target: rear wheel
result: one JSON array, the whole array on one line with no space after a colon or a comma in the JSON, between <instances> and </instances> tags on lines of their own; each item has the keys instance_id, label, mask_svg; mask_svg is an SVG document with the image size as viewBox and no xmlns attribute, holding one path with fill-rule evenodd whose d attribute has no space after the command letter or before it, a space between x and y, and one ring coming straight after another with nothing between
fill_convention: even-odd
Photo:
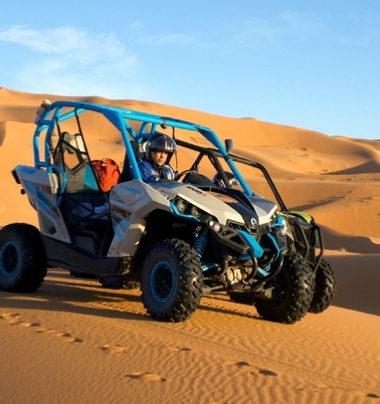
<instances>
[{"instance_id":1,"label":"rear wheel","mask_svg":"<svg viewBox=\"0 0 380 404\"><path fill-rule=\"evenodd\" d=\"M321 313L327 309L332 303L335 297L337 288L336 279L333 271L329 263L322 259L318 268L316 272L315 279L316 286L312 302L310 307L309 312L317 314Z\"/></svg>"},{"instance_id":2,"label":"rear wheel","mask_svg":"<svg viewBox=\"0 0 380 404\"><path fill-rule=\"evenodd\" d=\"M271 300L256 299L255 306L260 316L265 319L281 323L292 324L302 319L307 313L310 307L314 291L314 277L312 271L302 257L298 255L284 256L284 262L283 267L280 273L266 284L265 288L273 288Z\"/></svg>"},{"instance_id":3,"label":"rear wheel","mask_svg":"<svg viewBox=\"0 0 380 404\"><path fill-rule=\"evenodd\" d=\"M36 291L42 283L47 271L46 255L39 230L35 227L31 225L23 223L15 223L3 227L0 232L0 290L12 292L24 292L28 293Z\"/></svg>"},{"instance_id":4,"label":"rear wheel","mask_svg":"<svg viewBox=\"0 0 380 404\"><path fill-rule=\"evenodd\" d=\"M203 274L200 262L196 252L192 248L189 244L177 239L170 239L157 243L148 254L142 269L140 288L142 293L142 299L144 306L149 314L155 319L162 321L175 322L181 322L186 320L192 316L198 307L201 299L203 286Z\"/></svg>"}]
</instances>

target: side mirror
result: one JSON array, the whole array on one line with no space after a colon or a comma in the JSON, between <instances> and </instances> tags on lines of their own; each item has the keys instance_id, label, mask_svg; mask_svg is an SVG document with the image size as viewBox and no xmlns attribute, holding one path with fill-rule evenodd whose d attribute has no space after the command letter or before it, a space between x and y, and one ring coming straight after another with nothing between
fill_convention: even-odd
<instances>
[{"instance_id":1,"label":"side mirror","mask_svg":"<svg viewBox=\"0 0 380 404\"><path fill-rule=\"evenodd\" d=\"M232 149L234 145L233 144L233 140L231 139L225 139L225 147L228 153L231 149Z\"/></svg>"}]
</instances>

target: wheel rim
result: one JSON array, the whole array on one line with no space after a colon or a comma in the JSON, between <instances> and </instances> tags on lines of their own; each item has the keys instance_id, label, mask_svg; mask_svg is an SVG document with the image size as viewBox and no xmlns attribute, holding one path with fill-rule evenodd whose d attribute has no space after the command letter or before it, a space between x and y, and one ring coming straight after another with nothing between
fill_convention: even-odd
<instances>
[{"instance_id":1,"label":"wheel rim","mask_svg":"<svg viewBox=\"0 0 380 404\"><path fill-rule=\"evenodd\" d=\"M19 265L19 251L17 245L12 242L8 242L4 244L0 251L0 273L6 277L10 277L14 275L18 271Z\"/></svg>"},{"instance_id":2,"label":"wheel rim","mask_svg":"<svg viewBox=\"0 0 380 404\"><path fill-rule=\"evenodd\" d=\"M158 263L157 263L153 269L151 277L151 288L154 298L158 301L163 303L168 301L171 297L173 293L174 287L174 272L172 268L167 262L163 261Z\"/></svg>"}]
</instances>

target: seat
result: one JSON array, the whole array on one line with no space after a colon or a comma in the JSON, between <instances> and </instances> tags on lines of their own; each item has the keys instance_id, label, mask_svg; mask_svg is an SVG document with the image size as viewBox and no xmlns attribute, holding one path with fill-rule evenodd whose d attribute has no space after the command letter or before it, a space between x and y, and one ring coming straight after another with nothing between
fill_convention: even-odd
<instances>
[{"instance_id":1,"label":"seat","mask_svg":"<svg viewBox=\"0 0 380 404\"><path fill-rule=\"evenodd\" d=\"M72 135L67 132L62 132L53 155L55 164L65 173L66 183L65 183L61 172L60 179L61 210L65 218L68 227L73 227L75 224L88 219L105 221L109 212L109 208L107 195L100 190L96 172L92 166L82 134L79 133Z\"/></svg>"},{"instance_id":2,"label":"seat","mask_svg":"<svg viewBox=\"0 0 380 404\"><path fill-rule=\"evenodd\" d=\"M124 159L123 166L120 177L120 182L124 182L132 180L134 177L130 161L127 150ZM134 140L130 140L132 148L134 151L136 158L137 162L141 161L144 158L145 154L145 144L139 143L138 143Z\"/></svg>"}]
</instances>

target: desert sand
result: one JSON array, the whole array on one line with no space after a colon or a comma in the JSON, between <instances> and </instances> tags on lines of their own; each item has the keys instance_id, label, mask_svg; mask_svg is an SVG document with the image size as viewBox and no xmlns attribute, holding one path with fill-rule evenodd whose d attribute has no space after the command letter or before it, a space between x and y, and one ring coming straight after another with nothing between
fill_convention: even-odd
<instances>
[{"instance_id":1,"label":"desert sand","mask_svg":"<svg viewBox=\"0 0 380 404\"><path fill-rule=\"evenodd\" d=\"M16 221L38 225L35 213L12 178L11 171L16 164L33 164L31 139L35 128L33 121L36 111L42 100L75 99L116 105L189 120L213 128L221 138L233 138L236 152L264 164L274 179L288 207L309 212L322 227L326 247L325 258L335 271L339 288L333 305L320 315L310 314L294 325L282 325L260 319L254 307L231 302L226 295L205 295L193 317L184 323L172 324L158 322L147 316L141 303L139 290L113 290L102 288L97 280L71 277L66 271L51 268L40 289L35 294L13 294L0 292L0 399L2 404L51 403L195 403L219 404L226 403L380 403L380 141L328 136L315 131L247 118L236 119L178 107L134 100L111 100L99 97L62 97L50 94L31 94L0 87L0 152L1 160L0 227ZM99 153L114 140L106 136L99 144Z\"/></svg>"}]
</instances>

